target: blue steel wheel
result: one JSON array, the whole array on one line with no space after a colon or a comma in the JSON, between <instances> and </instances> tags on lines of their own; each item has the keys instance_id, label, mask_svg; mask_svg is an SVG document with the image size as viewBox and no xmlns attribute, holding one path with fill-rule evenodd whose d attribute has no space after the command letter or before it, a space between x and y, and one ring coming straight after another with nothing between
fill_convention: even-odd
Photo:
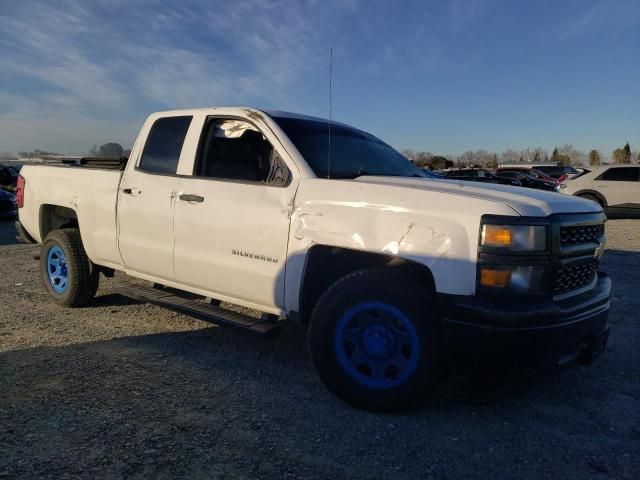
<instances>
[{"instance_id":1,"label":"blue steel wheel","mask_svg":"<svg viewBox=\"0 0 640 480\"><path fill-rule=\"evenodd\" d=\"M339 364L350 377L366 387L380 389L396 387L405 382L416 370L420 353L418 334L413 324L402 311L388 303L373 301L356 304L345 312L338 321L335 336L335 351Z\"/></svg>"},{"instance_id":2,"label":"blue steel wheel","mask_svg":"<svg viewBox=\"0 0 640 480\"><path fill-rule=\"evenodd\" d=\"M350 405L372 411L397 411L421 403L436 386L443 375L441 355L441 330L431 288L416 281L409 271L398 268L373 267L352 272L337 280L320 296L311 315L308 340L310 357L320 378L331 392Z\"/></svg>"},{"instance_id":3,"label":"blue steel wheel","mask_svg":"<svg viewBox=\"0 0 640 480\"><path fill-rule=\"evenodd\" d=\"M47 270L49 282L53 290L61 295L66 290L68 282L68 266L66 257L63 251L58 245L54 245L49 250L47 256Z\"/></svg>"},{"instance_id":4,"label":"blue steel wheel","mask_svg":"<svg viewBox=\"0 0 640 480\"><path fill-rule=\"evenodd\" d=\"M91 262L85 252L79 230L74 228L66 228L49 232L41 247L40 262L41 273L45 288L56 303L69 307L77 307L87 304L95 295L99 282L99 271Z\"/></svg>"}]
</instances>

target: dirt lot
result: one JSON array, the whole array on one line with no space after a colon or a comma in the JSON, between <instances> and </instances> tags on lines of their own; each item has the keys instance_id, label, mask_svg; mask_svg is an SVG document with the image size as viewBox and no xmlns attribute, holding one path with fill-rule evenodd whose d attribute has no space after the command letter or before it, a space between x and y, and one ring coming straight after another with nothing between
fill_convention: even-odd
<instances>
[{"instance_id":1,"label":"dirt lot","mask_svg":"<svg viewBox=\"0 0 640 480\"><path fill-rule=\"evenodd\" d=\"M306 353L304 330L290 325L275 339L264 339L231 329L218 328L156 307L136 304L111 293L112 281L103 281L94 304L74 311L52 305L40 287L33 246L12 245L12 225L0 224L0 477L41 478L416 478L640 478L640 220L617 220L607 223L608 247L603 268L613 276L615 290L610 320L613 326L608 351L592 366L561 371L501 401L477 406L461 399L457 387L450 382L423 408L400 415L374 415L347 407L326 391L315 375Z\"/></svg>"}]
</instances>

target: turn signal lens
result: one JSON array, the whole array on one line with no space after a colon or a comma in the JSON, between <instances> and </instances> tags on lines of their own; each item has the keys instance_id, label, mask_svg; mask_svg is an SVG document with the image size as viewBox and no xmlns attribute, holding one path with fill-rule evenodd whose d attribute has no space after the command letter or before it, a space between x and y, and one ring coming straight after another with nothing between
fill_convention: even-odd
<instances>
[{"instance_id":1,"label":"turn signal lens","mask_svg":"<svg viewBox=\"0 0 640 480\"><path fill-rule=\"evenodd\" d=\"M483 242L485 245L500 246L510 246L512 237L511 234L511 230L502 226L494 225L485 225L483 233Z\"/></svg>"},{"instance_id":2,"label":"turn signal lens","mask_svg":"<svg viewBox=\"0 0 640 480\"><path fill-rule=\"evenodd\" d=\"M544 268L540 266L494 266L490 268L481 268L480 273L480 285L484 287L489 287L509 290L518 293L533 293L541 291L543 287Z\"/></svg>"},{"instance_id":3,"label":"turn signal lens","mask_svg":"<svg viewBox=\"0 0 640 480\"><path fill-rule=\"evenodd\" d=\"M511 273L510 271L499 270L485 269L481 269L480 281L482 286L504 288L509 284Z\"/></svg>"},{"instance_id":4,"label":"turn signal lens","mask_svg":"<svg viewBox=\"0 0 640 480\"><path fill-rule=\"evenodd\" d=\"M480 241L482 246L494 247L507 249L511 251L526 252L528 251L533 252L544 251L546 248L546 226L520 225L484 224L482 228Z\"/></svg>"}]
</instances>

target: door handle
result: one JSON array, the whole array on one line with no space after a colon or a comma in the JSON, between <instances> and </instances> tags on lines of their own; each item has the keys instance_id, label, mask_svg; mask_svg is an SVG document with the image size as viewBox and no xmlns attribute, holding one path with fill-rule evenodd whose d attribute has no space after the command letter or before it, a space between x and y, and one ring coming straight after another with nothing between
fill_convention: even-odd
<instances>
[{"instance_id":1,"label":"door handle","mask_svg":"<svg viewBox=\"0 0 640 480\"><path fill-rule=\"evenodd\" d=\"M204 201L204 197L202 196L190 194L181 194L180 196L179 194L179 199L183 201L192 202L202 203Z\"/></svg>"},{"instance_id":2,"label":"door handle","mask_svg":"<svg viewBox=\"0 0 640 480\"><path fill-rule=\"evenodd\" d=\"M136 188L126 188L122 189L122 191L123 194L131 195L135 196L141 194L142 192L142 191Z\"/></svg>"}]
</instances>

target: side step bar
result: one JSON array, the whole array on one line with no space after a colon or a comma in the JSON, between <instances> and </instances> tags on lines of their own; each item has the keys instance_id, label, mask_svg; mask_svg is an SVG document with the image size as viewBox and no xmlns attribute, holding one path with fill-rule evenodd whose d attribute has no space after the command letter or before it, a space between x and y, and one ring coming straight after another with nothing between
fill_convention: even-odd
<instances>
[{"instance_id":1,"label":"side step bar","mask_svg":"<svg viewBox=\"0 0 640 480\"><path fill-rule=\"evenodd\" d=\"M242 314L209 304L197 299L183 297L172 292L175 291L129 283L121 283L114 286L114 292L132 299L157 305L206 321L216 324L233 326L263 335L270 335L279 329L279 322L275 322Z\"/></svg>"}]
</instances>

